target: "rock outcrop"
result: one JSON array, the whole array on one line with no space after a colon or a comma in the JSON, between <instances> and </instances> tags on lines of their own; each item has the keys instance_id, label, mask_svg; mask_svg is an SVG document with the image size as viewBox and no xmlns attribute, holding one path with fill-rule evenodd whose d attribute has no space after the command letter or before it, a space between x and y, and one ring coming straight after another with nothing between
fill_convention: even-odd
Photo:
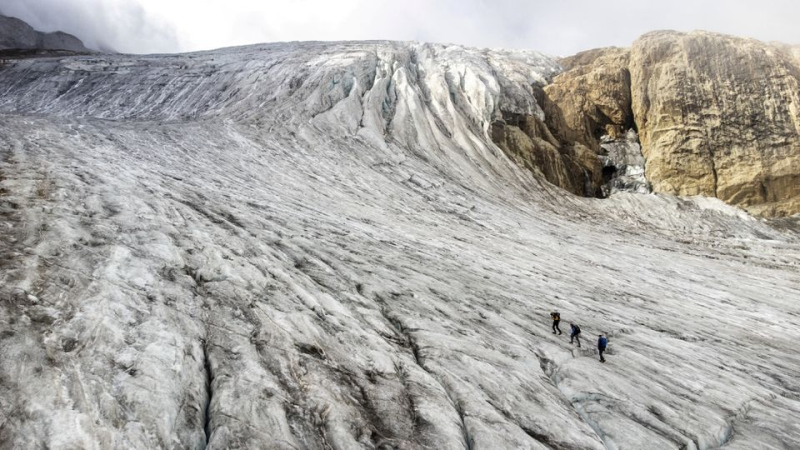
<instances>
[{"instance_id":1,"label":"rock outcrop","mask_svg":"<svg viewBox=\"0 0 800 450\"><path fill-rule=\"evenodd\" d=\"M0 15L0 51L15 50L63 50L73 52L89 52L80 39L70 34L58 31L49 33L39 32L25 22L17 18Z\"/></svg>"},{"instance_id":2,"label":"rock outcrop","mask_svg":"<svg viewBox=\"0 0 800 450\"><path fill-rule=\"evenodd\" d=\"M582 195L603 197L620 190L631 190L637 192L649 192L649 185L643 176L643 159L640 165L630 165L628 159L634 158L638 164L641 156L635 131L631 102L630 74L628 69L629 51L618 47L586 51L560 61L565 70L540 91L538 98L544 113L546 126L563 147L572 150L565 153L567 158L571 157L580 162L585 187L582 191L568 190ZM554 183L563 187L563 183ZM550 182L552 177L546 177Z\"/></svg>"},{"instance_id":3,"label":"rock outcrop","mask_svg":"<svg viewBox=\"0 0 800 450\"><path fill-rule=\"evenodd\" d=\"M493 141L521 166L541 175L550 182L575 194L585 196L603 196L603 167L598 155L603 153L600 143L601 137L622 138L633 125L630 94L630 76L627 68L629 51L612 48L592 50L559 61L566 70L552 79L550 83L535 90L537 103L542 110L542 117L513 115L503 110L502 117L493 123L492 132Z\"/></svg>"},{"instance_id":4,"label":"rock outcrop","mask_svg":"<svg viewBox=\"0 0 800 450\"><path fill-rule=\"evenodd\" d=\"M591 50L560 61L565 70L544 87L536 90L537 102L542 110L542 117L502 113L502 119L493 122L492 139L517 164L543 176L548 181L577 195L604 197L614 191L631 189L640 192L648 189L646 180L634 181L626 172L640 170L625 163L616 150L614 155L609 154L610 147L633 151L639 149L635 134L631 102L630 75L628 70L629 50L610 48ZM629 177L624 180L615 180L620 175ZM640 155L627 155L636 159Z\"/></svg>"},{"instance_id":5,"label":"rock outcrop","mask_svg":"<svg viewBox=\"0 0 800 450\"><path fill-rule=\"evenodd\" d=\"M644 36L635 42L631 51L632 106L647 162L646 172L656 191L682 195L714 196L757 214L777 216L800 212L800 68L797 49L745 39L704 32L681 33L673 32L656 32Z\"/></svg>"},{"instance_id":6,"label":"rock outcrop","mask_svg":"<svg viewBox=\"0 0 800 450\"><path fill-rule=\"evenodd\" d=\"M637 40L630 50L615 48L590 50L562 60L565 70L543 89L540 103L545 115L544 121L554 137L562 143L578 143L596 152L607 165L609 159L608 144L616 142L630 151L638 145L627 137L628 130L638 131L645 162L645 174L655 191L678 195L700 195L714 197L758 215L781 216L800 212L800 59L800 49L706 32L653 32ZM616 188L629 185L642 192L648 181L641 178L632 185L629 180L614 181ZM639 177L639 167L624 165ZM605 183L603 192L613 191L611 184Z\"/></svg>"},{"instance_id":7,"label":"rock outcrop","mask_svg":"<svg viewBox=\"0 0 800 450\"><path fill-rule=\"evenodd\" d=\"M565 145L558 140L543 121L534 115L525 115L503 112L502 118L493 122L491 130L492 140L505 152L507 156L519 165L544 178L551 183L577 195L586 196L596 196L601 194L602 167L596 153L580 143L570 142Z\"/></svg>"},{"instance_id":8,"label":"rock outcrop","mask_svg":"<svg viewBox=\"0 0 800 450\"><path fill-rule=\"evenodd\" d=\"M624 135L626 130L632 128L634 123L631 104L630 74L628 70L629 51L623 49L610 48L587 51L561 61L566 71L554 78L552 83L545 87L541 105L547 116L547 123L557 136L564 141L578 142L597 152L600 148L600 137L607 135L615 139Z\"/></svg>"}]
</instances>

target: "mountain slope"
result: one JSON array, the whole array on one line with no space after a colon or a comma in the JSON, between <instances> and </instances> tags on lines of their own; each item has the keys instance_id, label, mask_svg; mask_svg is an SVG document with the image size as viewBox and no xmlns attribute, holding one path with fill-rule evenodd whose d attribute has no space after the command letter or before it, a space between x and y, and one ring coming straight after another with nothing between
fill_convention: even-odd
<instances>
[{"instance_id":1,"label":"mountain slope","mask_svg":"<svg viewBox=\"0 0 800 450\"><path fill-rule=\"evenodd\" d=\"M23 21L17 18L0 15L0 51L17 50L17 51L38 50L64 50L72 52L90 52L83 44L81 40L70 34L58 31L47 33L37 31Z\"/></svg>"},{"instance_id":2,"label":"mountain slope","mask_svg":"<svg viewBox=\"0 0 800 450\"><path fill-rule=\"evenodd\" d=\"M0 70L0 236L0 331L0 448L618 448L795 448L800 446L800 359L794 346L800 336L800 243L794 231L777 229L715 199L619 194L603 200L573 196L519 167L491 139L490 130L505 112L546 120L537 92L559 69L555 62L535 52L484 51L452 46L377 42L276 44L170 56L91 56L16 61ZM550 332L549 311L582 325L583 349ZM612 346L605 365L598 363L594 343L599 332L608 332Z\"/></svg>"}]
</instances>

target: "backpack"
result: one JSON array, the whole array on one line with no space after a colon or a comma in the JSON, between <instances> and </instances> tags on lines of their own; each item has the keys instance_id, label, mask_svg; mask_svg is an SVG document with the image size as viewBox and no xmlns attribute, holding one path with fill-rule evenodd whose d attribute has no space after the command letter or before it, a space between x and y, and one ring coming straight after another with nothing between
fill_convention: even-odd
<instances>
[{"instance_id":1,"label":"backpack","mask_svg":"<svg viewBox=\"0 0 800 450\"><path fill-rule=\"evenodd\" d=\"M560 320L560 313L556 312L551 313L552 320Z\"/></svg>"},{"instance_id":2,"label":"backpack","mask_svg":"<svg viewBox=\"0 0 800 450\"><path fill-rule=\"evenodd\" d=\"M576 325L574 325L573 333L575 334L579 334L581 331L580 327Z\"/></svg>"}]
</instances>

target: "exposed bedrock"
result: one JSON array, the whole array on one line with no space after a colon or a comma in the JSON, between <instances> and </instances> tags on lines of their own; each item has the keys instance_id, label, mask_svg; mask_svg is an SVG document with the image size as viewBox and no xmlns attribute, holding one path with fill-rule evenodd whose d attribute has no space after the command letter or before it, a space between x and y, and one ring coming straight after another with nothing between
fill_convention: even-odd
<instances>
[{"instance_id":1,"label":"exposed bedrock","mask_svg":"<svg viewBox=\"0 0 800 450\"><path fill-rule=\"evenodd\" d=\"M72 52L88 52L89 50L83 45L82 41L73 35L58 31L48 33L37 31L22 20L0 14L0 52L6 52L10 50L21 51L52 50L62 50Z\"/></svg>"},{"instance_id":2,"label":"exposed bedrock","mask_svg":"<svg viewBox=\"0 0 800 450\"><path fill-rule=\"evenodd\" d=\"M542 120L535 116L503 112L502 117L492 124L491 135L493 141L517 164L544 178L551 183L575 194L586 196L595 196L601 193L599 187L602 180L602 167L596 153L580 143L574 142L562 145L554 136Z\"/></svg>"},{"instance_id":3,"label":"exposed bedrock","mask_svg":"<svg viewBox=\"0 0 800 450\"><path fill-rule=\"evenodd\" d=\"M632 105L647 162L646 172L656 191L684 195L714 196L757 214L779 216L800 212L800 74L797 48L704 32L681 33L657 32L645 35L633 44L631 52Z\"/></svg>"},{"instance_id":4,"label":"exposed bedrock","mask_svg":"<svg viewBox=\"0 0 800 450\"><path fill-rule=\"evenodd\" d=\"M596 152L600 152L600 137L607 135L614 139L623 135L625 130L635 127L631 109L630 76L628 69L629 52L625 49L610 48L586 51L560 61L566 71L554 78L553 82L545 87L541 99L547 122L556 135L563 141L580 143Z\"/></svg>"},{"instance_id":5,"label":"exposed bedrock","mask_svg":"<svg viewBox=\"0 0 800 450\"><path fill-rule=\"evenodd\" d=\"M564 71L542 89L539 99L548 130L564 147L579 143L602 156L607 156L602 144L615 141L625 144L627 130L638 130L645 163L645 173L655 191L679 195L700 195L714 197L758 215L781 216L800 212L800 103L798 48L705 32L653 32L637 40L630 50L614 48L592 50L561 60ZM574 192L568 184L554 182Z\"/></svg>"},{"instance_id":6,"label":"exposed bedrock","mask_svg":"<svg viewBox=\"0 0 800 450\"><path fill-rule=\"evenodd\" d=\"M492 139L517 164L541 175L550 182L575 194L586 196L605 196L612 192L627 189L631 184L627 182L617 182L615 178L631 168L621 163L617 167L616 160L601 143L612 146L617 142L625 149L638 150L638 139L634 131L629 137L627 131L634 128L630 91L630 75L628 69L629 52L624 49L609 48L587 51L561 61L565 71L555 77L549 85L535 89L535 96L542 111L542 117L502 112L502 118L493 122ZM628 138L633 138L632 146L627 146Z\"/></svg>"}]
</instances>

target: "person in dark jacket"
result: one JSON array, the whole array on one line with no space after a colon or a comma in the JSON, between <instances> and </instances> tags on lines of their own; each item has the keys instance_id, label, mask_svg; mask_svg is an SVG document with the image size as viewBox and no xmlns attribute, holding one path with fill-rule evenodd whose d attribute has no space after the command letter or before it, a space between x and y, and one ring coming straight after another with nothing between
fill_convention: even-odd
<instances>
[{"instance_id":1,"label":"person in dark jacket","mask_svg":"<svg viewBox=\"0 0 800 450\"><path fill-rule=\"evenodd\" d=\"M559 327L560 319L560 313L558 312L552 312L551 315L552 321L553 319L553 323L552 330L553 328L553 333L556 334L556 331L559 335L562 334L562 333Z\"/></svg>"},{"instance_id":2,"label":"person in dark jacket","mask_svg":"<svg viewBox=\"0 0 800 450\"><path fill-rule=\"evenodd\" d=\"M605 352L607 345L608 341L606 337L602 334L599 335L598 343L598 347L600 358L600 362L605 362L605 360L603 354Z\"/></svg>"},{"instance_id":3,"label":"person in dark jacket","mask_svg":"<svg viewBox=\"0 0 800 450\"><path fill-rule=\"evenodd\" d=\"M572 344L574 339L577 343L577 345L580 349L581 345L580 340L580 335L581 331L579 326L573 323L570 323L571 330L570 339L570 344Z\"/></svg>"}]
</instances>

